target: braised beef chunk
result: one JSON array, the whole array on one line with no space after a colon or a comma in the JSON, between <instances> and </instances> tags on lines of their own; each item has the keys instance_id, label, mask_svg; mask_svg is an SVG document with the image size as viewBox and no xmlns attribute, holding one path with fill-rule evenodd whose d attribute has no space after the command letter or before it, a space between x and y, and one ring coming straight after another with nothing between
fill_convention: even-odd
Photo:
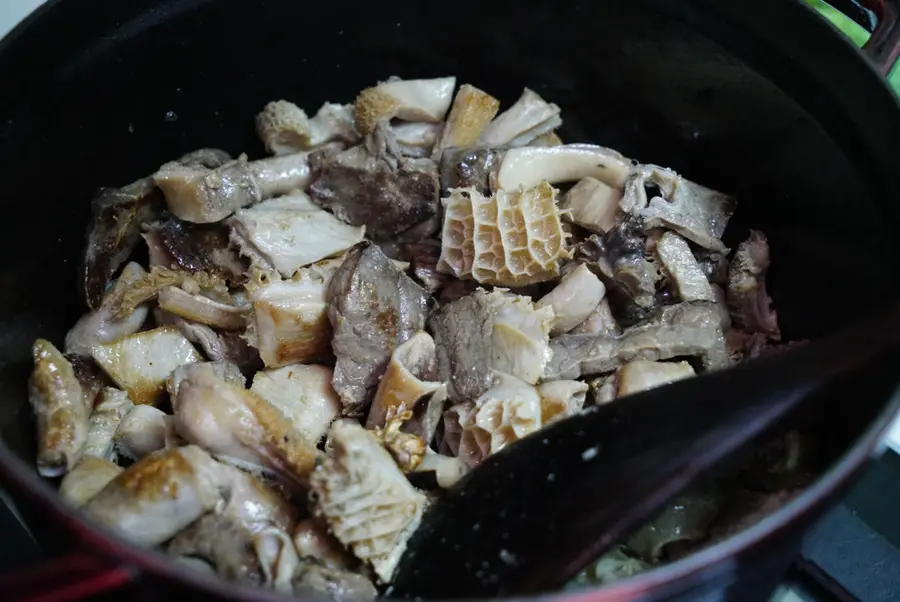
<instances>
[{"instance_id":1,"label":"braised beef chunk","mask_svg":"<svg viewBox=\"0 0 900 602\"><path fill-rule=\"evenodd\" d=\"M500 374L511 376L532 385L539 381L550 358L549 335L554 319L553 308L537 306L528 298L501 289L488 293L481 289L441 308L428 323L435 336L440 380L447 383L449 399L455 402L474 401L494 385L494 378Z\"/></svg>"},{"instance_id":2,"label":"braised beef chunk","mask_svg":"<svg viewBox=\"0 0 900 602\"><path fill-rule=\"evenodd\" d=\"M155 225L150 229L158 235L157 239L174 264L166 267L180 268L191 273L204 272L213 274L233 284L239 284L245 281L245 273L248 263L233 249L229 247L229 228L222 223L204 224L196 224L183 221L173 217Z\"/></svg>"},{"instance_id":3,"label":"braised beef chunk","mask_svg":"<svg viewBox=\"0 0 900 602\"><path fill-rule=\"evenodd\" d=\"M750 233L750 237L738 247L729 269L727 295L729 309L736 325L751 333L759 333L777 341L781 336L776 314L766 288L766 276L770 263L770 256L768 243L764 234L755 230Z\"/></svg>"},{"instance_id":4,"label":"braised beef chunk","mask_svg":"<svg viewBox=\"0 0 900 602\"><path fill-rule=\"evenodd\" d=\"M474 400L490 388L493 380L491 335L493 326L488 301L484 295L470 294L450 303L432 316L429 325L434 334L441 379L447 382L451 400Z\"/></svg>"},{"instance_id":5,"label":"braised beef chunk","mask_svg":"<svg viewBox=\"0 0 900 602\"><path fill-rule=\"evenodd\" d=\"M394 349L418 331L424 329L429 307L429 298L423 289L394 265L375 244L365 241L352 248L340 268L334 274L327 289L328 315L334 331L332 347L336 360L333 384L343 403L345 415L353 416L364 415Z\"/></svg>"},{"instance_id":6,"label":"braised beef chunk","mask_svg":"<svg viewBox=\"0 0 900 602\"><path fill-rule=\"evenodd\" d=\"M388 124L382 122L361 144L341 152L320 151L309 157L313 180L309 187L310 197L320 206L332 212L342 221L355 226L365 226L367 235L375 239L389 239L434 217L438 213L439 193L438 169L434 161L424 158L410 158L403 155Z\"/></svg>"}]
</instances>

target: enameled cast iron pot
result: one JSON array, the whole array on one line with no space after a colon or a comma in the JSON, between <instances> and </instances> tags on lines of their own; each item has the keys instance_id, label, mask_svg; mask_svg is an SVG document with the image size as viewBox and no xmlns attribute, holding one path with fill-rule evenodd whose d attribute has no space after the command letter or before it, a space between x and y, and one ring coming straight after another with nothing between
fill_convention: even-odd
<instances>
[{"instance_id":1,"label":"enameled cast iron pot","mask_svg":"<svg viewBox=\"0 0 900 602\"><path fill-rule=\"evenodd\" d=\"M155 553L134 549L85 521L56 498L54 489L34 473L34 428L26 398L31 343L38 335L59 342L82 311L75 284L91 195L97 187L127 184L183 152L207 145L261 156L251 118L269 100L287 97L310 110L325 101L348 101L362 88L388 76L431 77L453 74L511 102L526 85L563 107L563 140L597 142L644 161L670 166L694 180L737 195L741 204L730 231L737 240L752 226L768 233L774 261L770 284L786 336L811 339L900 296L900 108L882 78L900 51L897 0L835 3L874 33L864 56L798 0L560 0L529 5L505 0L457 4L405 1L360 3L257 0L54 0L39 10L0 43L0 176L4 226L0 244L0 476L44 549L61 555L55 563L0 580L0 599L74 599L140 579L147 598L191 591L190 598L269 599L274 595L190 574ZM853 480L876 450L899 401L874 378L846 392L857 399L855 413L840 415L824 407L803 418L827 446L830 467L805 494L743 534L692 557L602 590L568 595L577 601L686 600L764 600L795 554L803 532Z\"/></svg>"}]
</instances>

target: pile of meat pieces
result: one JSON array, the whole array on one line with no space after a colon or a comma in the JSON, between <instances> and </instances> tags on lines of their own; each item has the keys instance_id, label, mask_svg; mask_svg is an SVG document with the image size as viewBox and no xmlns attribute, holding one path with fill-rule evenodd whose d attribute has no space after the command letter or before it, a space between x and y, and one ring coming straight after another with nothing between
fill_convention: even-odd
<instances>
[{"instance_id":1,"label":"pile of meat pieces","mask_svg":"<svg viewBox=\"0 0 900 602\"><path fill-rule=\"evenodd\" d=\"M47 340L36 341L30 395L39 428L38 469L46 477L60 477L63 498L138 545L163 546L180 561L227 578L300 594L317 591L338 599L375 597L373 582L387 584L429 500L493 452L583 408L754 356L780 336L764 283L769 261L766 239L756 231L730 256L721 239L735 201L657 166L639 165L612 150L588 144L563 144L554 131L561 125L560 108L528 90L502 114L497 98L451 77L428 80L390 79L362 92L353 105L325 104L313 118L288 101L271 102L257 118L258 131L272 157L251 161L212 149L196 150L123 188L102 190L95 201L80 283L89 312L71 329L62 352ZM127 262L143 241L150 264Z\"/></svg>"}]
</instances>

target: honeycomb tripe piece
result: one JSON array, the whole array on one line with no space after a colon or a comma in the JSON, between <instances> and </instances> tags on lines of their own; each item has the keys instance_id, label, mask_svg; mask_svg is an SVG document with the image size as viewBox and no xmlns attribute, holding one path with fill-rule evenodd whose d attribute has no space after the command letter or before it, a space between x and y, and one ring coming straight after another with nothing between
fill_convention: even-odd
<instances>
[{"instance_id":1,"label":"honeycomb tripe piece","mask_svg":"<svg viewBox=\"0 0 900 602\"><path fill-rule=\"evenodd\" d=\"M546 180L534 187L515 191L499 190L487 198L474 188L453 189L447 198L442 199L445 215L442 237L442 250L437 269L463 279L473 279L479 283L506 286L522 286L554 279L559 276L561 259L571 258L557 203L557 191Z\"/></svg>"},{"instance_id":2,"label":"honeycomb tripe piece","mask_svg":"<svg viewBox=\"0 0 900 602\"><path fill-rule=\"evenodd\" d=\"M389 582L412 534L420 523L426 504L426 497L412 486L389 454L374 435L355 422L343 420L333 423L330 432L327 458L317 466L310 479L311 488L314 494L316 514L326 521L335 537L351 550L356 557L370 565L381 582Z\"/></svg>"}]
</instances>

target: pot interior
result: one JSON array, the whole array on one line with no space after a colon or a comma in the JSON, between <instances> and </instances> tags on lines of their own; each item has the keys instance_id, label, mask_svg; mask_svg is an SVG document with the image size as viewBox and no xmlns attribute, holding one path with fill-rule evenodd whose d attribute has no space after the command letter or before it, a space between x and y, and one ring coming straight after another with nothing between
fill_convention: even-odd
<instances>
[{"instance_id":1,"label":"pot interior","mask_svg":"<svg viewBox=\"0 0 900 602\"><path fill-rule=\"evenodd\" d=\"M186 151L210 146L261 157L252 119L266 102L284 97L313 112L323 101L350 102L359 90L391 75L407 78L455 75L511 104L526 85L562 107L562 140L603 144L641 161L670 166L692 180L734 194L740 203L725 243L734 247L751 227L767 233L772 249L771 291L786 339L815 338L898 296L896 229L900 158L883 153L887 140L900 141L900 113L876 78L852 52L796 4L771 0L720 9L705 1L646 1L558 2L526 8L514 2L475 3L458 12L416 1L348 7L342 3L263 2L250 8L242 0L138 1L67 0L56 2L6 42L0 55L0 81L6 82L0 108L0 168L7 230L0 238L0 436L24 463L34 464L34 427L25 392L32 342L39 335L61 345L65 333L83 311L75 283L94 189L127 184ZM861 396L857 414L839 417L823 408L802 419L804 426L828 442L828 462L848 447L879 412L884 402ZM772 42L779 27L809 27L804 45L820 48L832 71L807 61L798 41ZM785 18L765 34L760 16L736 19L752 10ZM840 92L851 80L860 86Z\"/></svg>"}]
</instances>

